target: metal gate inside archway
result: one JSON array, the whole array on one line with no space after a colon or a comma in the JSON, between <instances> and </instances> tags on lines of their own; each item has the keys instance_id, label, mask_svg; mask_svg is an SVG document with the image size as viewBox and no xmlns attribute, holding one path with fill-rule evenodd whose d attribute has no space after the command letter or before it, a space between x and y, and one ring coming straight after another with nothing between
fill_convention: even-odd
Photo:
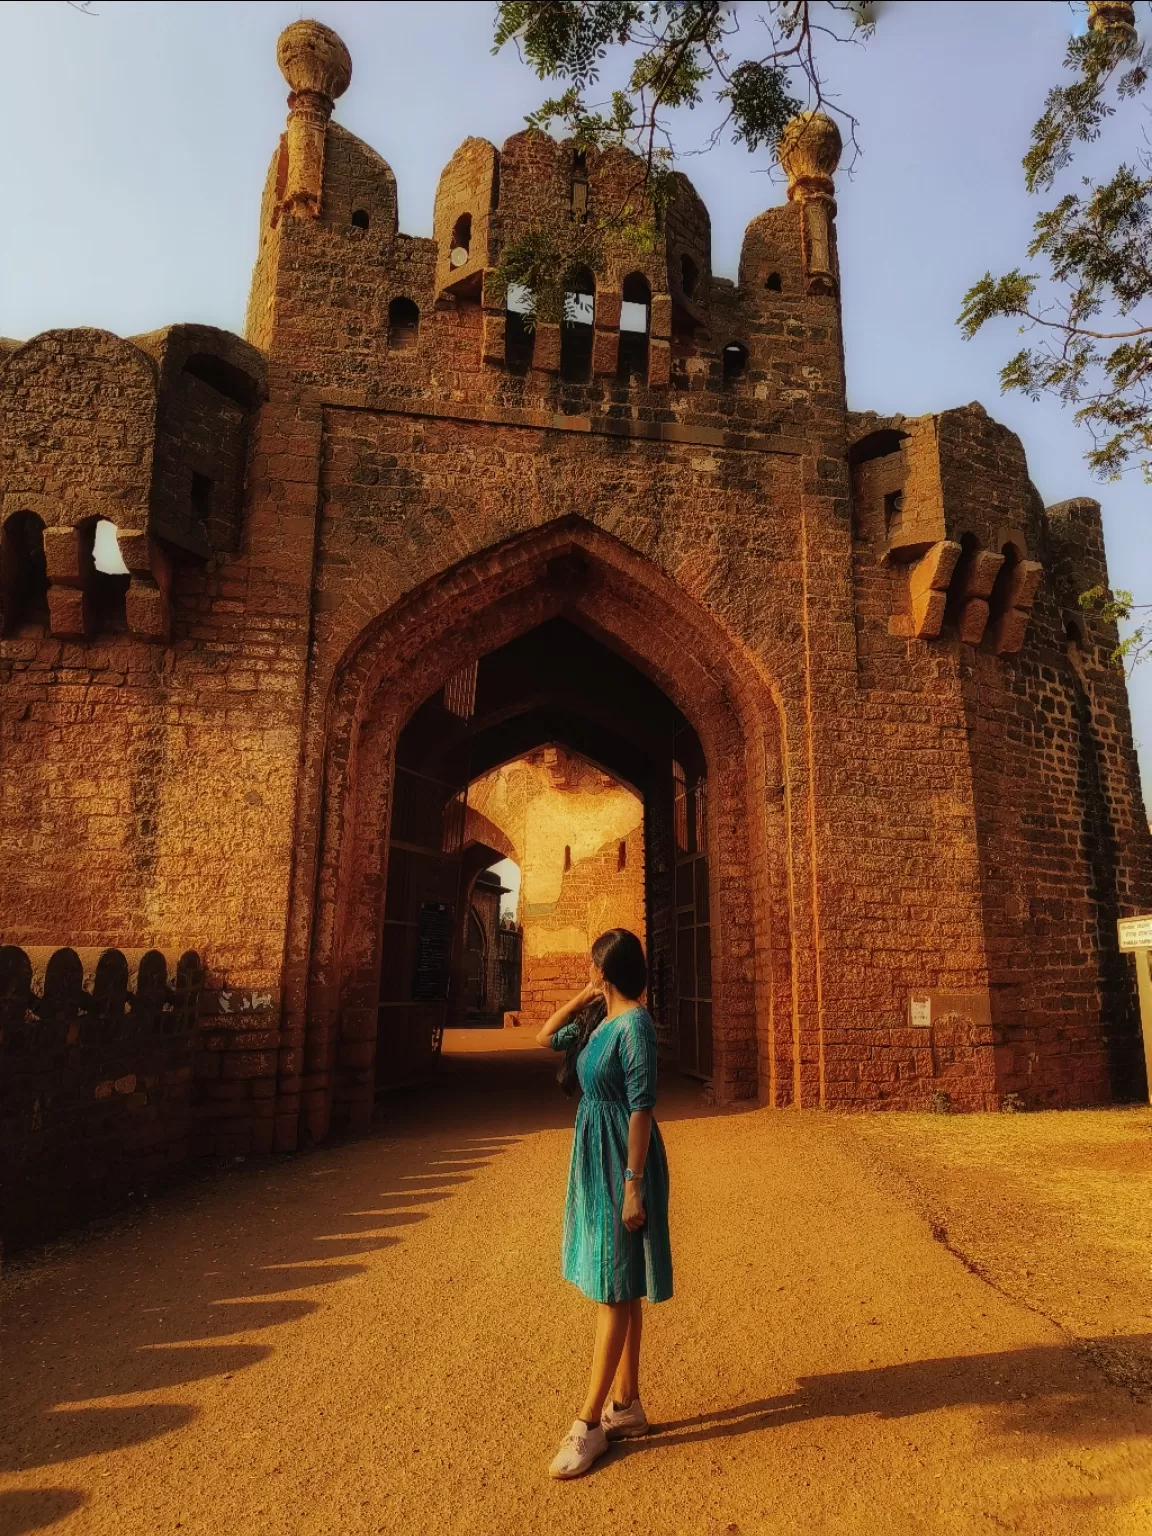
<instances>
[{"instance_id":1,"label":"metal gate inside archway","mask_svg":"<svg viewBox=\"0 0 1152 1536\"><path fill-rule=\"evenodd\" d=\"M468 785L481 775L544 744L560 745L584 757L638 793L644 806L646 944L650 977L648 1000L665 1058L695 1076L710 1077L713 1065L706 764L696 731L665 694L626 658L570 619L555 617L462 669L415 711L397 740L389 837L376 1058L378 1092L417 1081L434 1068L445 1028L461 1020L474 988L468 897L484 854L465 842Z\"/></svg>"}]
</instances>

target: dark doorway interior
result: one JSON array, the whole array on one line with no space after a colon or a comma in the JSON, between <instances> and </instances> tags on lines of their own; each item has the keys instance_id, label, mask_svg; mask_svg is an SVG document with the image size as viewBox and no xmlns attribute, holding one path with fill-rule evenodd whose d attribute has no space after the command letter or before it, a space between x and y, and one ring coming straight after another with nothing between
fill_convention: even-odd
<instances>
[{"instance_id":1,"label":"dark doorway interior","mask_svg":"<svg viewBox=\"0 0 1152 1536\"><path fill-rule=\"evenodd\" d=\"M706 844L706 774L704 756L694 728L663 692L626 658L568 619L556 617L467 667L418 708L399 737L389 845L376 1072L378 1090L423 1077L438 1057L443 1029L476 1002L481 968L468 920L476 875L499 857L498 851L464 847L467 785L476 777L539 746L555 742L579 753L634 789L644 801L646 915L650 981L648 1001L666 1057L703 1078L712 1071L709 893Z\"/></svg>"}]
</instances>

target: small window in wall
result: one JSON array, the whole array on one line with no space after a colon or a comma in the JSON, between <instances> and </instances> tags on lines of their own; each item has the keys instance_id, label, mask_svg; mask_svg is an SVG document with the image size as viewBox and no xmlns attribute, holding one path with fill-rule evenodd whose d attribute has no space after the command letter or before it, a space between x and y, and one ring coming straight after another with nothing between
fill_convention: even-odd
<instances>
[{"instance_id":1,"label":"small window in wall","mask_svg":"<svg viewBox=\"0 0 1152 1536\"><path fill-rule=\"evenodd\" d=\"M778 293L782 291L782 279L780 273L774 272L768 275L765 284L766 291Z\"/></svg>"},{"instance_id":2,"label":"small window in wall","mask_svg":"<svg viewBox=\"0 0 1152 1536\"><path fill-rule=\"evenodd\" d=\"M570 845L565 845L564 854L563 868L566 873L572 869L572 854Z\"/></svg>"},{"instance_id":3,"label":"small window in wall","mask_svg":"<svg viewBox=\"0 0 1152 1536\"><path fill-rule=\"evenodd\" d=\"M595 283L592 274L586 269L578 269L570 275L565 294L561 342L560 374L562 379L569 382L584 383L590 380L594 329Z\"/></svg>"},{"instance_id":4,"label":"small window in wall","mask_svg":"<svg viewBox=\"0 0 1152 1536\"><path fill-rule=\"evenodd\" d=\"M454 227L450 244L450 265L455 268L463 266L469 260L472 231L472 214L466 213L458 218Z\"/></svg>"},{"instance_id":5,"label":"small window in wall","mask_svg":"<svg viewBox=\"0 0 1152 1536\"><path fill-rule=\"evenodd\" d=\"M212 516L214 504L214 481L209 477L196 471L192 471L190 500L193 517L207 530Z\"/></svg>"},{"instance_id":6,"label":"small window in wall","mask_svg":"<svg viewBox=\"0 0 1152 1536\"><path fill-rule=\"evenodd\" d=\"M730 342L723 348L722 359L723 379L725 383L731 383L743 376L747 372L748 358L748 349L740 342Z\"/></svg>"},{"instance_id":7,"label":"small window in wall","mask_svg":"<svg viewBox=\"0 0 1152 1536\"><path fill-rule=\"evenodd\" d=\"M889 542L893 541L902 530L903 492L898 490L884 494L885 521L886 535Z\"/></svg>"},{"instance_id":8,"label":"small window in wall","mask_svg":"<svg viewBox=\"0 0 1152 1536\"><path fill-rule=\"evenodd\" d=\"M9 516L0 532L0 635L13 635L25 624L44 624L48 616L47 603L48 581L43 536L44 524L33 512L21 511Z\"/></svg>"},{"instance_id":9,"label":"small window in wall","mask_svg":"<svg viewBox=\"0 0 1152 1536\"><path fill-rule=\"evenodd\" d=\"M129 573L120 551L117 526L107 519L99 519L95 524L92 553L94 566L97 573L113 576L125 576Z\"/></svg>"},{"instance_id":10,"label":"small window in wall","mask_svg":"<svg viewBox=\"0 0 1152 1536\"><path fill-rule=\"evenodd\" d=\"M127 628L126 597L131 578L119 548L116 525L109 520L92 518L77 527L77 536L80 542L80 568L84 575L85 631L90 634L121 631Z\"/></svg>"},{"instance_id":11,"label":"small window in wall","mask_svg":"<svg viewBox=\"0 0 1152 1536\"><path fill-rule=\"evenodd\" d=\"M411 300L405 297L397 297L392 300L389 307L388 328L388 350L408 350L416 347L419 333L420 313L417 305Z\"/></svg>"},{"instance_id":12,"label":"small window in wall","mask_svg":"<svg viewBox=\"0 0 1152 1536\"><path fill-rule=\"evenodd\" d=\"M532 296L528 289L516 284L509 284L507 291L505 317L505 365L509 372L518 375L526 374L532 365L534 346L534 330L532 326Z\"/></svg>"},{"instance_id":13,"label":"small window in wall","mask_svg":"<svg viewBox=\"0 0 1152 1536\"><path fill-rule=\"evenodd\" d=\"M648 351L651 297L650 285L642 274L632 273L623 280L617 377L620 382L627 383L633 380L646 380L648 368Z\"/></svg>"},{"instance_id":14,"label":"small window in wall","mask_svg":"<svg viewBox=\"0 0 1152 1536\"><path fill-rule=\"evenodd\" d=\"M627 840L621 839L618 844L617 863L617 871L624 871L627 867Z\"/></svg>"},{"instance_id":15,"label":"small window in wall","mask_svg":"<svg viewBox=\"0 0 1152 1536\"><path fill-rule=\"evenodd\" d=\"M695 296L699 283L699 271L697 263L687 254L681 256L680 264L681 270L681 288L685 297L690 298Z\"/></svg>"},{"instance_id":16,"label":"small window in wall","mask_svg":"<svg viewBox=\"0 0 1152 1536\"><path fill-rule=\"evenodd\" d=\"M368 212L363 209L356 209L351 216L351 225L356 228L362 230L367 230L370 226L370 218Z\"/></svg>"}]
</instances>

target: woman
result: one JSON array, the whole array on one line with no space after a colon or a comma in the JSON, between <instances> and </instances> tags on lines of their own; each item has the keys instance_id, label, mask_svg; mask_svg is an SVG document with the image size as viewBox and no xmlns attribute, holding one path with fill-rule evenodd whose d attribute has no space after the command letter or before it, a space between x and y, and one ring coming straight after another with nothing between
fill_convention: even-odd
<instances>
[{"instance_id":1,"label":"woman","mask_svg":"<svg viewBox=\"0 0 1152 1536\"><path fill-rule=\"evenodd\" d=\"M570 1093L577 1079L582 1090L570 1163L564 1222L562 1275L600 1305L587 1397L549 1470L554 1478L571 1478L583 1474L607 1448L608 1440L645 1434L649 1425L640 1403L638 1382L643 1296L656 1303L672 1296L672 1269L668 1225L668 1171L663 1143L652 1113L656 1097L656 1037L651 1017L638 1000L646 987L646 965L639 939L627 929L612 929L592 945L590 985L552 1015L537 1036L538 1044L568 1053L559 1079Z\"/></svg>"}]
</instances>

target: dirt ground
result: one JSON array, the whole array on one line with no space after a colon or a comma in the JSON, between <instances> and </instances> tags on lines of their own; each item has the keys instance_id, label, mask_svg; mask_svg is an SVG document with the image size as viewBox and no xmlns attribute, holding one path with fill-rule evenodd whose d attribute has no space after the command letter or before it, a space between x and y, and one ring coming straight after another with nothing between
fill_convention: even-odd
<instances>
[{"instance_id":1,"label":"dirt ground","mask_svg":"<svg viewBox=\"0 0 1152 1536\"><path fill-rule=\"evenodd\" d=\"M1015 1531L1038 1536L1135 1536L1152 1528L1152 1406L1138 1401L1030 1297L1009 1295L988 1251L967 1264L932 1232L942 1220L957 1250L980 1235L980 1186L1002 1190L1021 1232L1081 1222L1045 1173L1083 1144L1099 1148L1101 1191L1128 1180L1123 1126L1145 1112L997 1119L982 1143L977 1120L862 1121L761 1110L725 1114L705 1104L697 1085L667 1080L658 1109L671 1161L676 1297L648 1311L643 1395L655 1433L617 1448L584 1480L551 1483L545 1469L582 1396L594 1309L558 1276L561 1206L573 1108L551 1081L556 1059L494 1035L453 1038L437 1085L389 1108L371 1138L190 1183L87 1243L67 1244L5 1273L0 1532L115 1536L356 1536L397 1532L454 1536L867 1536ZM924 1163L967 1210L926 1215ZM1093 1299L1082 1315L1098 1333L1136 1317L1133 1301L1105 1314ZM1067 1145L1044 1128L1058 1119L1084 1127ZM1031 1215L1031 1166L1049 1214ZM1113 1144L1095 1126L1121 1127Z\"/></svg>"},{"instance_id":2,"label":"dirt ground","mask_svg":"<svg viewBox=\"0 0 1152 1536\"><path fill-rule=\"evenodd\" d=\"M1046 1315L1082 1341L1111 1377L1152 1403L1152 1108L1145 1105L1086 1111L982 1115L909 1114L836 1118L845 1145L862 1149L882 1178L886 1171L927 1219L937 1235L1001 1292Z\"/></svg>"}]
</instances>

